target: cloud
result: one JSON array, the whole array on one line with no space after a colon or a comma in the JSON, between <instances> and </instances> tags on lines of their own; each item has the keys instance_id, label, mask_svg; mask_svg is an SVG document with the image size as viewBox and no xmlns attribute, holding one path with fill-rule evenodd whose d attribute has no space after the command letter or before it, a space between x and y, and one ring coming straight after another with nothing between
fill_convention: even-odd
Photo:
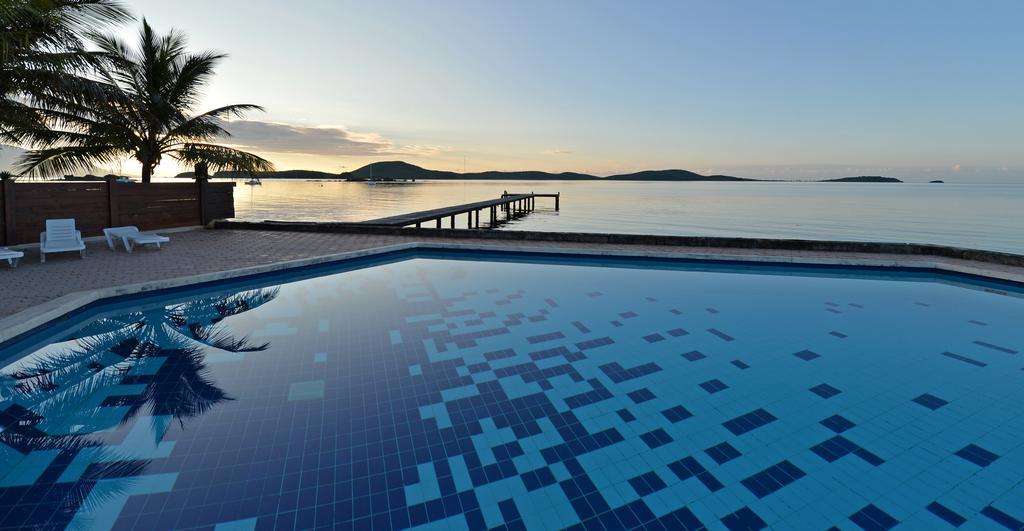
<instances>
[{"instance_id":1,"label":"cloud","mask_svg":"<svg viewBox=\"0 0 1024 531\"><path fill-rule=\"evenodd\" d=\"M333 156L413 155L422 156L434 155L452 149L446 146L418 145L398 145L376 133L353 132L342 126L304 126L282 123L245 120L222 121L222 126L232 135L224 142L240 148L259 152Z\"/></svg>"},{"instance_id":2,"label":"cloud","mask_svg":"<svg viewBox=\"0 0 1024 531\"><path fill-rule=\"evenodd\" d=\"M572 154L572 151L563 149L552 149L544 151L543 150L543 154L550 155L567 155Z\"/></svg>"},{"instance_id":3,"label":"cloud","mask_svg":"<svg viewBox=\"0 0 1024 531\"><path fill-rule=\"evenodd\" d=\"M956 172L962 171L961 170L961 166L960 164L956 164L951 167L951 171Z\"/></svg>"}]
</instances>

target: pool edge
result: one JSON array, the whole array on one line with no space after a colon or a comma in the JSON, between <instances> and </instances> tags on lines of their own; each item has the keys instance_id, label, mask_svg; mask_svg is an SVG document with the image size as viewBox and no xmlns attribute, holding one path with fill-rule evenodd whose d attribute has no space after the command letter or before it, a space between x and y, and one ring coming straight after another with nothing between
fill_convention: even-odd
<instances>
[{"instance_id":1,"label":"pool edge","mask_svg":"<svg viewBox=\"0 0 1024 531\"><path fill-rule=\"evenodd\" d=\"M662 251L561 247L540 247L529 245L500 245L422 241L396 244L207 273L95 289L71 293L26 309L0 320L0 345L13 342L42 328L68 318L73 312L95 302L115 297L263 274L281 272L314 265L341 262L405 251L424 250L481 251L497 253L571 255L581 256L666 259L707 261L721 261L756 264L790 264L794 265L923 269L1015 283L1024 285L1024 271L1002 271L965 264L947 263L941 257L925 255L894 256L884 258L876 256L853 257L797 256L734 254L718 252Z\"/></svg>"}]
</instances>

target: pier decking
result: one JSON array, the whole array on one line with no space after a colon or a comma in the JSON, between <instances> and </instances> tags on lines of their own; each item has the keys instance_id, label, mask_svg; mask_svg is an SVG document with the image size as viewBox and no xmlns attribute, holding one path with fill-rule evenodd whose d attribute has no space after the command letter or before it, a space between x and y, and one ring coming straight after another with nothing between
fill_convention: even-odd
<instances>
[{"instance_id":1,"label":"pier decking","mask_svg":"<svg viewBox=\"0 0 1024 531\"><path fill-rule=\"evenodd\" d=\"M364 221L362 224L367 225L391 227L404 227L412 225L419 228L425 223L435 220L436 228L442 228L442 223L445 218L450 219L450 228L455 228L456 216L466 214L466 228L472 229L481 227L480 219L482 210L489 210L489 222L486 227L494 227L503 221L514 219L534 210L537 197L549 197L555 199L555 211L560 210L560 193L532 193L512 194L505 192L497 199L464 204ZM500 212L505 212L504 220L500 219Z\"/></svg>"}]
</instances>

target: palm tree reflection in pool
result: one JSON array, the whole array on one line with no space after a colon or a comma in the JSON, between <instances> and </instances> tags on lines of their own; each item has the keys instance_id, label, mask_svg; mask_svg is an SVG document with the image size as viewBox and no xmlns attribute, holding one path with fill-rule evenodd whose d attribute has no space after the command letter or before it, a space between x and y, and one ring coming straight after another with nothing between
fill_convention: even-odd
<instances>
[{"instance_id":1,"label":"palm tree reflection in pool","mask_svg":"<svg viewBox=\"0 0 1024 531\"><path fill-rule=\"evenodd\" d=\"M219 323L226 317L243 313L273 300L278 295L278 288L243 291L226 296L197 299L156 309L138 311L115 317L98 319L78 331L67 340L75 342L76 347L33 359L28 367L3 374L6 385L14 387L5 394L4 404L12 402L27 409L51 426L82 405L89 397L102 388L124 382L132 368L144 363L157 363L156 358L164 358L153 377L147 378L145 390L132 400L122 423L127 422L147 405L151 416L171 415L183 424L185 418L201 415L218 403L232 398L208 379L204 359L210 348L236 353L266 350L270 343L254 344L245 337L235 338ZM91 426L85 425L78 431L88 431ZM82 419L76 414L76 425Z\"/></svg>"},{"instance_id":2,"label":"palm tree reflection in pool","mask_svg":"<svg viewBox=\"0 0 1024 531\"><path fill-rule=\"evenodd\" d=\"M26 455L34 451L57 450L70 458L86 448L105 455L73 484L54 484L52 492L61 492L53 509L67 513L69 518L82 509L88 510L89 495L98 480L107 477L129 477L141 474L149 462L130 455L118 460L116 447L106 446L98 431L110 428L109 415L102 415L104 406L129 406L120 422L123 426L143 411L154 419L153 431L161 436L170 417L184 427L186 418L201 416L219 403L233 398L209 379L204 359L211 349L239 353L265 350L270 344L253 344L246 337L236 338L220 323L224 318L251 310L276 298L277 288L242 291L225 296L189 300L183 303L96 320L66 339L74 346L42 351L5 369L0 375L3 394L0 398L0 443L17 452L0 451L0 478L6 475L20 460L17 454ZM133 396L105 396L102 390L125 383L145 384L143 392ZM152 363L157 369L132 372L133 368L143 369ZM116 488L102 495L117 495ZM164 419L159 427L157 418Z\"/></svg>"}]
</instances>

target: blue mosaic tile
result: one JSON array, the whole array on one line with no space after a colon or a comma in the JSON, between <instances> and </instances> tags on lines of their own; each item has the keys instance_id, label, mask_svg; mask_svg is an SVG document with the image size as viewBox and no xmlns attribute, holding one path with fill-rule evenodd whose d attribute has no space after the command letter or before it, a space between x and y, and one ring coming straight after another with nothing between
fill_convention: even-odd
<instances>
[{"instance_id":1,"label":"blue mosaic tile","mask_svg":"<svg viewBox=\"0 0 1024 531\"><path fill-rule=\"evenodd\" d=\"M745 506L721 519L722 524L731 531L757 531L768 527L764 520L748 507Z\"/></svg>"},{"instance_id":2,"label":"blue mosaic tile","mask_svg":"<svg viewBox=\"0 0 1024 531\"><path fill-rule=\"evenodd\" d=\"M656 448L672 442L673 438L666 432L660 428L643 434L639 437L651 448Z\"/></svg>"},{"instance_id":3,"label":"blue mosaic tile","mask_svg":"<svg viewBox=\"0 0 1024 531\"><path fill-rule=\"evenodd\" d=\"M856 426L853 422L840 415L834 415L819 422L820 424L833 431L836 433L841 433Z\"/></svg>"},{"instance_id":4,"label":"blue mosaic tile","mask_svg":"<svg viewBox=\"0 0 1024 531\"><path fill-rule=\"evenodd\" d=\"M809 389L813 393L821 397L822 398L827 399L837 395L841 393L841 391L830 385L824 383L815 386Z\"/></svg>"},{"instance_id":5,"label":"blue mosaic tile","mask_svg":"<svg viewBox=\"0 0 1024 531\"><path fill-rule=\"evenodd\" d=\"M654 399L655 395L648 389L644 388L644 389L637 390L629 393L627 395L633 402L639 404Z\"/></svg>"},{"instance_id":6,"label":"blue mosaic tile","mask_svg":"<svg viewBox=\"0 0 1024 531\"><path fill-rule=\"evenodd\" d=\"M627 480L634 489L638 495L642 497L666 488L667 484L653 471Z\"/></svg>"},{"instance_id":7,"label":"blue mosaic tile","mask_svg":"<svg viewBox=\"0 0 1024 531\"><path fill-rule=\"evenodd\" d=\"M748 490L758 498L765 498L806 475L804 471L787 460L784 460L744 479L741 482Z\"/></svg>"},{"instance_id":8,"label":"blue mosaic tile","mask_svg":"<svg viewBox=\"0 0 1024 531\"><path fill-rule=\"evenodd\" d=\"M948 402L931 394L926 393L914 398L912 401L925 407L932 410L938 409L948 404Z\"/></svg>"},{"instance_id":9,"label":"blue mosaic tile","mask_svg":"<svg viewBox=\"0 0 1024 531\"><path fill-rule=\"evenodd\" d=\"M999 524L1007 529L1018 530L1024 529L1024 521L1014 517L988 504L980 513L994 522Z\"/></svg>"},{"instance_id":10,"label":"blue mosaic tile","mask_svg":"<svg viewBox=\"0 0 1024 531\"><path fill-rule=\"evenodd\" d=\"M850 516L850 520L866 531L882 531L892 529L900 522L873 504L869 504Z\"/></svg>"},{"instance_id":11,"label":"blue mosaic tile","mask_svg":"<svg viewBox=\"0 0 1024 531\"><path fill-rule=\"evenodd\" d=\"M987 467L999 458L999 456L975 444L969 444L954 454L981 467Z\"/></svg>"},{"instance_id":12,"label":"blue mosaic tile","mask_svg":"<svg viewBox=\"0 0 1024 531\"><path fill-rule=\"evenodd\" d=\"M447 528L492 529L726 529L855 527L1021 527L1021 449L1011 444L1020 428L1008 408L1017 401L1021 364L1013 354L1024 335L1009 316L1020 315L1021 300L981 289L947 304L967 288L947 283L735 273L487 263L430 259L411 260L332 276L296 279L275 287L169 299L123 315L67 324L66 345L57 343L1 370L5 388L0 407L0 529L55 529L91 526L119 529L338 529ZM975 391L981 375L1000 399ZM739 299L746 312L720 311ZM934 304L908 313L915 300ZM779 311L778 293L786 293L785 311ZM156 341L163 330L177 342Z\"/></svg>"},{"instance_id":13,"label":"blue mosaic tile","mask_svg":"<svg viewBox=\"0 0 1024 531\"><path fill-rule=\"evenodd\" d=\"M740 435L754 430L777 420L775 416L762 408L760 408L734 418L722 423L723 426L735 435Z\"/></svg>"},{"instance_id":14,"label":"blue mosaic tile","mask_svg":"<svg viewBox=\"0 0 1024 531\"><path fill-rule=\"evenodd\" d=\"M800 359L805 361L809 361L820 357L820 355L812 351L808 350L803 350L792 354Z\"/></svg>"},{"instance_id":15,"label":"blue mosaic tile","mask_svg":"<svg viewBox=\"0 0 1024 531\"><path fill-rule=\"evenodd\" d=\"M712 394L728 389L728 386L716 378L705 382L700 383L699 386L703 389L710 394Z\"/></svg>"},{"instance_id":16,"label":"blue mosaic tile","mask_svg":"<svg viewBox=\"0 0 1024 531\"><path fill-rule=\"evenodd\" d=\"M925 508L930 512L949 524L955 527L959 527L966 523L966 519L951 509L937 502L932 502Z\"/></svg>"},{"instance_id":17,"label":"blue mosaic tile","mask_svg":"<svg viewBox=\"0 0 1024 531\"><path fill-rule=\"evenodd\" d=\"M965 363L979 367L986 367L987 363L965 356L951 352L942 352L941 355L957 360L961 361Z\"/></svg>"},{"instance_id":18,"label":"blue mosaic tile","mask_svg":"<svg viewBox=\"0 0 1024 531\"><path fill-rule=\"evenodd\" d=\"M662 415L671 423L678 423L693 416L693 414L686 408L680 405L661 411Z\"/></svg>"},{"instance_id":19,"label":"blue mosaic tile","mask_svg":"<svg viewBox=\"0 0 1024 531\"><path fill-rule=\"evenodd\" d=\"M741 453L726 441L718 444L707 449L705 451L716 463L723 464L736 458L742 455Z\"/></svg>"},{"instance_id":20,"label":"blue mosaic tile","mask_svg":"<svg viewBox=\"0 0 1024 531\"><path fill-rule=\"evenodd\" d=\"M693 351L682 354L683 358L691 362L700 360L706 358L704 354L698 351Z\"/></svg>"}]
</instances>

